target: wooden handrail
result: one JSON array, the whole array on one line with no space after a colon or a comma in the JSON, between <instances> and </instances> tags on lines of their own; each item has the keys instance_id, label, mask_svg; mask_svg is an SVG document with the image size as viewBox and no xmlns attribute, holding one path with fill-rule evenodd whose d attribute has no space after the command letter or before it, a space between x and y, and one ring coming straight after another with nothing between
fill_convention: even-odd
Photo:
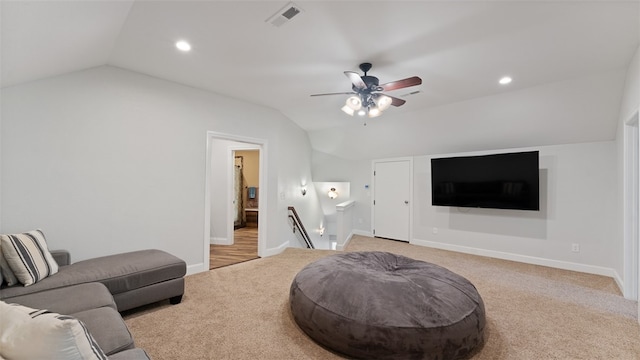
<instances>
[{"instance_id":1,"label":"wooden handrail","mask_svg":"<svg viewBox=\"0 0 640 360\"><path fill-rule=\"evenodd\" d=\"M297 212L293 206L288 206L288 210L292 212L293 215L289 215L289 216L293 221L293 230L294 234L296 226L299 230L307 246L307 248L314 249L316 249L315 248L304 226L297 213Z\"/></svg>"}]
</instances>

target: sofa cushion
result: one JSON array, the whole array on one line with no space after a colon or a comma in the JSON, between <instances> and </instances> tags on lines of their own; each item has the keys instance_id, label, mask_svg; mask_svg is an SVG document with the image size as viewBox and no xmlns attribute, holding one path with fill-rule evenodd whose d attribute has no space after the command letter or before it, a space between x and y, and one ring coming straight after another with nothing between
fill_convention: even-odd
<instances>
[{"instance_id":1,"label":"sofa cushion","mask_svg":"<svg viewBox=\"0 0 640 360\"><path fill-rule=\"evenodd\" d=\"M135 347L133 338L128 329L124 321L118 312L112 308L108 307L100 307L102 308L91 309L75 313L72 315L83 322L89 330L101 348L108 356L124 350L131 349Z\"/></svg>"},{"instance_id":2,"label":"sofa cushion","mask_svg":"<svg viewBox=\"0 0 640 360\"><path fill-rule=\"evenodd\" d=\"M74 317L49 312L45 310L38 310L15 304L9 304L0 301L0 335L0 352L4 358L19 360L24 359L61 359L69 360L100 359L107 360L106 355L100 348L83 323Z\"/></svg>"},{"instance_id":3,"label":"sofa cushion","mask_svg":"<svg viewBox=\"0 0 640 360\"><path fill-rule=\"evenodd\" d=\"M0 240L3 254L16 277L23 285L28 286L58 272L58 265L53 258L48 249L45 237L40 229L20 234L1 235Z\"/></svg>"},{"instance_id":4,"label":"sofa cushion","mask_svg":"<svg viewBox=\"0 0 640 360\"><path fill-rule=\"evenodd\" d=\"M11 302L34 308L44 308L57 313L71 315L78 312L95 308L104 307L109 307L118 310L113 298L106 287L102 283L93 282L55 289L14 297L9 300Z\"/></svg>"}]
</instances>

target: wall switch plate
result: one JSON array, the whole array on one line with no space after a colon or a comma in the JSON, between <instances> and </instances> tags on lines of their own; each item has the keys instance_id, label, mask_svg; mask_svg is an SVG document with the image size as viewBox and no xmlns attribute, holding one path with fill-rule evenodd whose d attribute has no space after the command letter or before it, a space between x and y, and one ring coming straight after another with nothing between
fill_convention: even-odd
<instances>
[{"instance_id":1,"label":"wall switch plate","mask_svg":"<svg viewBox=\"0 0 640 360\"><path fill-rule=\"evenodd\" d=\"M573 243L571 249L572 252L578 252L580 251L580 247L578 243Z\"/></svg>"}]
</instances>

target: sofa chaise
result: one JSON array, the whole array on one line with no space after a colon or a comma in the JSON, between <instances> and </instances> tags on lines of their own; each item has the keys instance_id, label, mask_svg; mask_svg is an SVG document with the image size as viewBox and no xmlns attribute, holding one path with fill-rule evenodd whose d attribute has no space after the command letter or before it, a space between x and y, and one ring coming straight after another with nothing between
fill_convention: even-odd
<instances>
[{"instance_id":1,"label":"sofa chaise","mask_svg":"<svg viewBox=\"0 0 640 360\"><path fill-rule=\"evenodd\" d=\"M70 264L70 253L64 250L50 251L59 267L59 271L29 286L13 285L0 287L0 300L11 302L13 297L85 283L98 282L104 284L113 296L117 308L120 312L144 305L167 299L173 304L180 303L184 290L184 276L186 272L186 265L184 261L164 251L151 249L131 252L95 258Z\"/></svg>"},{"instance_id":2,"label":"sofa chaise","mask_svg":"<svg viewBox=\"0 0 640 360\"><path fill-rule=\"evenodd\" d=\"M0 335L0 358L30 359L35 358L135 360L150 359L144 351L135 347L132 337L119 312L167 299L173 304L180 304L184 291L184 276L186 272L186 265L184 261L164 251L152 249L105 256L72 263L70 253L64 250L49 251L42 230L36 230L20 234L0 235Z\"/></svg>"}]
</instances>

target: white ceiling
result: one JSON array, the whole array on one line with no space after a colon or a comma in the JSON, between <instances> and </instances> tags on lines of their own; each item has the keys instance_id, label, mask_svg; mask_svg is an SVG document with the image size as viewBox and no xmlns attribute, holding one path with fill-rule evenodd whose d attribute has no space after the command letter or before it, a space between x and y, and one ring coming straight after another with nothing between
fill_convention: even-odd
<instances>
[{"instance_id":1,"label":"white ceiling","mask_svg":"<svg viewBox=\"0 0 640 360\"><path fill-rule=\"evenodd\" d=\"M377 157L590 141L609 140L614 136L618 114L613 104L619 104L625 71L640 42L640 1L295 1L303 12L279 28L265 21L288 3L284 1L2 1L2 56L1 83L3 87L101 65L112 65L275 108L309 132L314 149L350 158ZM423 85L390 93L408 100L404 106L387 110L381 117L364 122L340 112L344 96L313 97L309 94L351 91L343 70L358 71L359 62L373 62L372 74L383 83L416 75L423 79ZM519 99L528 94L537 96L562 86L570 87L556 94L570 98L548 107L563 117L551 117L560 124L541 121L538 127L531 125L531 111L536 112L544 97L525 113L511 108L508 116L482 113L487 106L474 105L478 98L493 104L494 97ZM581 98L590 98L590 105L599 104L597 118L589 108L589 123L583 133L583 114L574 112ZM495 119L483 125L466 123L456 111L470 106L479 119ZM422 147L398 137L394 142L388 138L391 130L405 137L422 133L431 147ZM189 40L194 49L188 53L178 52L173 45L179 39ZM496 83L502 75L511 75L515 81L506 87ZM469 137L449 136L466 124ZM337 144L336 130L348 135ZM585 94L576 94L572 89L583 89L588 84ZM419 94L404 96L417 89ZM572 111L562 108L564 102Z\"/></svg>"}]
</instances>

